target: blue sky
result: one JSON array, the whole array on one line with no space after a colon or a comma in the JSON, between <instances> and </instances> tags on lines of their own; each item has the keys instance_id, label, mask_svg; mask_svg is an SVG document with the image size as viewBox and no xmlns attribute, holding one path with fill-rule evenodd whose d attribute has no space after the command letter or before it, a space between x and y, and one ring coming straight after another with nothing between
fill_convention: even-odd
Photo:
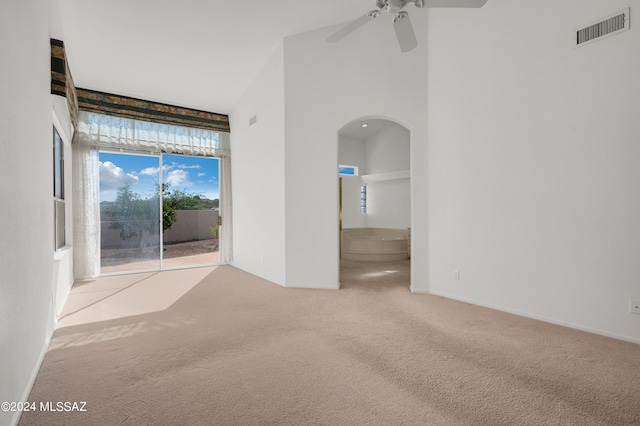
<instances>
[{"instance_id":1,"label":"blue sky","mask_svg":"<svg viewBox=\"0 0 640 426\"><path fill-rule=\"evenodd\" d=\"M152 156L100 152L99 156L100 166L100 201L115 201L118 189L124 185L131 184L131 189L146 198L152 195L156 189L159 182L159 174L160 158ZM163 155L163 182L170 185L170 190L181 190L189 193L198 194L210 199L219 198L219 160L214 158L173 155Z\"/></svg>"}]
</instances>

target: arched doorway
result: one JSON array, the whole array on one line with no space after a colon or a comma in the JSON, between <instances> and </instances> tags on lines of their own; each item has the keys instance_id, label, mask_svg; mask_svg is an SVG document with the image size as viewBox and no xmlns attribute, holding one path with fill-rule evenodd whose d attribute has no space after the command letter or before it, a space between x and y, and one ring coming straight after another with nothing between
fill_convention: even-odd
<instances>
[{"instance_id":1,"label":"arched doorway","mask_svg":"<svg viewBox=\"0 0 640 426\"><path fill-rule=\"evenodd\" d=\"M411 133L407 127L392 119L373 117L362 117L348 123L338 133L338 166L340 178L339 196L340 216L340 288L357 285L377 285L410 287L410 254L411 202L410 157Z\"/></svg>"}]
</instances>

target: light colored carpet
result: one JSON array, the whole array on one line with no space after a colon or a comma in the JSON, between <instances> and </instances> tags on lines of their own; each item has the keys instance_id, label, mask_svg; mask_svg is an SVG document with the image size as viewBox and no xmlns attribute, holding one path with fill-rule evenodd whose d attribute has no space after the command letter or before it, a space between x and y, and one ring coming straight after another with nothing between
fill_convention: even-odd
<instances>
[{"instance_id":1,"label":"light colored carpet","mask_svg":"<svg viewBox=\"0 0 640 426\"><path fill-rule=\"evenodd\" d=\"M58 329L30 397L30 401L87 401L86 412L31 412L23 414L21 425L431 425L640 425L640 346L429 295L411 294L408 289L408 262L379 263L373 271L364 262L343 262L343 289L337 291L282 288L231 267L219 267L168 309L160 312Z\"/></svg>"}]
</instances>

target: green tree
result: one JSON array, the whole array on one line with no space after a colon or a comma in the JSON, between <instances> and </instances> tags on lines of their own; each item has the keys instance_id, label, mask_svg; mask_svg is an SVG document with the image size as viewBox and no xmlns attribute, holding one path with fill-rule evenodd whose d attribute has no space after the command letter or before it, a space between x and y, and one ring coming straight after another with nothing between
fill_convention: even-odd
<instances>
[{"instance_id":1,"label":"green tree","mask_svg":"<svg viewBox=\"0 0 640 426\"><path fill-rule=\"evenodd\" d=\"M163 230L165 231L170 229L175 222L177 218L176 211L177 209L170 199L169 197L170 193L168 189L170 185L162 183L163 203L162 213L163 217Z\"/></svg>"},{"instance_id":2,"label":"green tree","mask_svg":"<svg viewBox=\"0 0 640 426\"><path fill-rule=\"evenodd\" d=\"M110 223L109 229L120 230L121 239L127 239L141 235L143 231L152 232L158 232L157 226L159 214L158 204L159 190L149 198L144 199L131 189L131 183L120 188L115 201L105 212ZM164 232L169 230L177 219L177 210L206 210L217 207L219 203L219 199L211 200L205 199L199 194L188 193L181 190L169 191L169 184L162 183L162 223Z\"/></svg>"},{"instance_id":3,"label":"green tree","mask_svg":"<svg viewBox=\"0 0 640 426\"><path fill-rule=\"evenodd\" d=\"M152 233L158 232L158 221L159 217L158 198L157 193L146 199L141 198L141 195L131 190L131 183L119 188L115 201L105 212L110 223L108 229L120 230L120 236L123 240L142 235L144 231Z\"/></svg>"},{"instance_id":4,"label":"green tree","mask_svg":"<svg viewBox=\"0 0 640 426\"><path fill-rule=\"evenodd\" d=\"M202 194L190 193L180 190L169 191L169 184L163 184L163 206L167 206L176 210L209 210L213 208L217 208L220 204L218 199L211 200L204 198Z\"/></svg>"},{"instance_id":5,"label":"green tree","mask_svg":"<svg viewBox=\"0 0 640 426\"><path fill-rule=\"evenodd\" d=\"M198 194L187 193L180 190L176 190L171 192L167 191L164 195L166 200L173 206L178 210L202 210L207 208L203 207L202 196Z\"/></svg>"}]
</instances>

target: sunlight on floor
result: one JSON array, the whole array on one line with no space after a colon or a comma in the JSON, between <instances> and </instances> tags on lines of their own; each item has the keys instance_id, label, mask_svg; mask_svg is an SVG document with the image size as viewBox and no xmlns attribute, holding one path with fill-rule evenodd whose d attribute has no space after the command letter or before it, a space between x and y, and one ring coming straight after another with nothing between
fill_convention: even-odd
<instances>
[{"instance_id":1,"label":"sunlight on floor","mask_svg":"<svg viewBox=\"0 0 640 426\"><path fill-rule=\"evenodd\" d=\"M164 310L172 305L216 268L216 266L199 268L174 270L136 274L101 277L94 280L80 281L74 284L58 324L57 328L90 323L126 317Z\"/></svg>"},{"instance_id":2,"label":"sunlight on floor","mask_svg":"<svg viewBox=\"0 0 640 426\"><path fill-rule=\"evenodd\" d=\"M192 267L216 264L219 262L219 253L218 251L210 253L204 253L196 255L191 255L182 257L163 259L162 262L162 268ZM158 269L160 264L160 259L152 260L133 262L109 266L101 266L101 274L120 273L130 271L132 272L144 270L151 270Z\"/></svg>"},{"instance_id":3,"label":"sunlight on floor","mask_svg":"<svg viewBox=\"0 0 640 426\"><path fill-rule=\"evenodd\" d=\"M128 337L139 335L154 330L172 328L187 325L194 322L190 319L178 318L171 322L155 322L152 327L143 321L131 324L110 327L99 331L93 330L65 335L52 340L48 350L53 350L57 349L81 346L94 343L98 343Z\"/></svg>"},{"instance_id":4,"label":"sunlight on floor","mask_svg":"<svg viewBox=\"0 0 640 426\"><path fill-rule=\"evenodd\" d=\"M360 274L358 275L363 278L374 277L379 277L386 276L390 274L393 274L399 272L396 270L386 270L384 271L368 272Z\"/></svg>"}]
</instances>

